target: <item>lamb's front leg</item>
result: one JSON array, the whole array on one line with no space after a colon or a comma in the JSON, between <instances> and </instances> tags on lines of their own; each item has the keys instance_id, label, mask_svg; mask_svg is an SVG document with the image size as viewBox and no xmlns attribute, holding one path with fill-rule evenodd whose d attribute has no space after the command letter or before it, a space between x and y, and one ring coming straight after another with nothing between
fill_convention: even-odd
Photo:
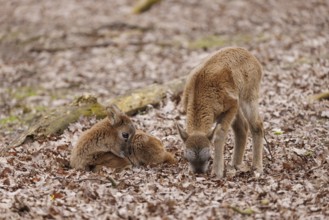
<instances>
[{"instance_id":1,"label":"lamb's front leg","mask_svg":"<svg viewBox=\"0 0 329 220\"><path fill-rule=\"evenodd\" d=\"M234 105L232 108L225 113L221 121L221 125L220 129L217 130L216 135L214 142L214 148L215 148L214 152L213 165L212 174L213 174L220 178L224 177L224 155L225 143L229 127L230 127L233 120L237 112L237 105Z\"/></svg>"},{"instance_id":2,"label":"lamb's front leg","mask_svg":"<svg viewBox=\"0 0 329 220\"><path fill-rule=\"evenodd\" d=\"M217 131L216 136L214 142L214 154L213 163L212 174L220 178L224 177L224 155L225 143L227 132L221 128Z\"/></svg>"}]
</instances>

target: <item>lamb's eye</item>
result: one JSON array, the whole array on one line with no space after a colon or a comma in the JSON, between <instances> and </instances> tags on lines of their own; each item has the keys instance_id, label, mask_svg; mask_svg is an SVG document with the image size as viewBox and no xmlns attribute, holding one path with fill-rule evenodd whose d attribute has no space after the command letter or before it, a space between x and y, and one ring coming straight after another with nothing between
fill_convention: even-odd
<instances>
[{"instance_id":1,"label":"lamb's eye","mask_svg":"<svg viewBox=\"0 0 329 220\"><path fill-rule=\"evenodd\" d=\"M122 136L124 139L128 139L129 138L129 134L125 132L124 133L123 131Z\"/></svg>"}]
</instances>

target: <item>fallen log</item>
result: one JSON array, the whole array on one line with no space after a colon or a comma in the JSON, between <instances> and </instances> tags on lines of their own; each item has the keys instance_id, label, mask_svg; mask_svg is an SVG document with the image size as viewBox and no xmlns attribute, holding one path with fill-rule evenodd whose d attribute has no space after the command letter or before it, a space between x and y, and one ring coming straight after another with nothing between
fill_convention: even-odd
<instances>
[{"instance_id":1,"label":"fallen log","mask_svg":"<svg viewBox=\"0 0 329 220\"><path fill-rule=\"evenodd\" d=\"M183 78L176 79L164 84L154 84L138 89L130 91L121 96L115 97L106 101L106 105L104 106L98 102L96 98L92 96L82 96L73 101L70 105L53 110L47 113L42 117L26 131L13 141L1 151L0 156L4 155L10 148L20 146L28 140L33 141L42 140L50 136L57 136L63 133L63 132L70 124L75 122L82 116L95 116L98 118L104 118L106 115L105 106L112 104L116 104L121 110L129 115L133 115L139 111L144 109L149 105L156 105L160 103L169 91L172 96L178 96L183 90L186 79L186 77L181 77Z\"/></svg>"},{"instance_id":2,"label":"fallen log","mask_svg":"<svg viewBox=\"0 0 329 220\"><path fill-rule=\"evenodd\" d=\"M77 121L81 116L95 116L98 118L103 118L107 115L104 107L98 103L96 98L92 96L81 96L74 100L70 105L61 107L46 113L36 121L36 123L29 127L27 131L23 132L19 137L11 142L8 147L14 147L19 146L27 140L35 141L36 140L41 140L47 137L52 136L58 135L62 134L64 130L68 127L70 123Z\"/></svg>"},{"instance_id":3,"label":"fallen log","mask_svg":"<svg viewBox=\"0 0 329 220\"><path fill-rule=\"evenodd\" d=\"M180 94L183 90L186 79L186 77L180 77L182 78L175 79L165 84L160 85L158 84L153 84L146 87L128 92L124 95L113 98L107 101L107 105L115 104L124 112L129 115L132 115L139 111L144 109L148 105L156 105L160 103L166 96L169 91L171 92L172 96L176 96Z\"/></svg>"}]
</instances>

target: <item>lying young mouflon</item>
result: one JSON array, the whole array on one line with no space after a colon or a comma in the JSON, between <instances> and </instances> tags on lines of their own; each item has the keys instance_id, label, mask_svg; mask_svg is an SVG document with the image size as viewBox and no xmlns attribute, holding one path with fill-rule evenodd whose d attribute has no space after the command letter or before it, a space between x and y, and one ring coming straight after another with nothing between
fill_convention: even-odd
<instances>
[{"instance_id":1,"label":"lying young mouflon","mask_svg":"<svg viewBox=\"0 0 329 220\"><path fill-rule=\"evenodd\" d=\"M120 158L124 158L129 152L129 148L132 138L135 133L135 129L133 124L129 117L119 110L118 106L112 105L106 109L108 113L106 118L100 121L90 128L89 130L85 131L79 139L77 145L72 149L71 154L70 164L72 168L88 170L93 169L95 164L95 160L100 153L110 152Z\"/></svg>"},{"instance_id":2,"label":"lying young mouflon","mask_svg":"<svg viewBox=\"0 0 329 220\"><path fill-rule=\"evenodd\" d=\"M131 141L130 152L129 156L125 158L121 158L117 156L110 152L103 153L98 155L95 161L95 170L97 170L103 166L114 168L124 168L128 167L132 165L153 165L163 163L167 163L171 164L176 163L176 161L172 154L166 151L161 141L155 137L140 130L136 130L135 134Z\"/></svg>"},{"instance_id":3,"label":"lying young mouflon","mask_svg":"<svg viewBox=\"0 0 329 220\"><path fill-rule=\"evenodd\" d=\"M129 157L135 165L147 165L163 163L167 163L171 164L176 163L176 161L172 154L166 151L165 148L160 140L155 137L140 130L137 130L135 135L131 143L130 155Z\"/></svg>"},{"instance_id":4,"label":"lying young mouflon","mask_svg":"<svg viewBox=\"0 0 329 220\"><path fill-rule=\"evenodd\" d=\"M224 48L211 55L207 58L191 72L187 81L182 98L183 108L187 115L187 132L181 126L177 126L180 135L185 144L184 156L189 162L193 172L199 173L203 173L207 171L210 157L210 147L213 138L214 140L214 152L212 173L219 177L224 177L224 146L229 127L232 126L235 137L235 143L232 164L236 167L242 163L247 138L248 124L250 128L253 142L253 160L252 165L258 172L262 172L263 168L262 159L264 133L262 120L259 115L258 107L259 89L262 76L262 67L258 60L250 53L246 50L241 48ZM214 123L217 126L212 130Z\"/></svg>"}]
</instances>

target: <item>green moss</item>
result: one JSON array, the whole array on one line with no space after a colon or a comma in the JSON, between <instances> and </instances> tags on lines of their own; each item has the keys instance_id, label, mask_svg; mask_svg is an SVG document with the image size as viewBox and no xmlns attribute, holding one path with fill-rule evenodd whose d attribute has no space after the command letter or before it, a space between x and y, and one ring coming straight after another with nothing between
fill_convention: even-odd
<instances>
[{"instance_id":1,"label":"green moss","mask_svg":"<svg viewBox=\"0 0 329 220\"><path fill-rule=\"evenodd\" d=\"M299 58L295 61L295 66L300 66L302 64L311 64L315 61L313 60L312 59L312 58L304 56Z\"/></svg>"},{"instance_id":2,"label":"green moss","mask_svg":"<svg viewBox=\"0 0 329 220\"><path fill-rule=\"evenodd\" d=\"M9 32L2 35L0 39L0 42L12 42L17 41L17 38L18 40L20 34L22 34L18 31L12 31L14 32Z\"/></svg>"},{"instance_id":3,"label":"green moss","mask_svg":"<svg viewBox=\"0 0 329 220\"><path fill-rule=\"evenodd\" d=\"M205 36L196 40L191 42L189 46L192 49L198 49L202 48L204 49L211 48L228 46L233 45L241 46L253 41L257 42L261 42L267 40L267 37L264 35L253 36L248 34L241 34L239 35L230 36L222 35L223 36L213 35Z\"/></svg>"},{"instance_id":4,"label":"green moss","mask_svg":"<svg viewBox=\"0 0 329 220\"><path fill-rule=\"evenodd\" d=\"M3 125L8 125L6 124L17 122L19 120L16 116L12 115L8 117L0 120L0 124Z\"/></svg>"},{"instance_id":5,"label":"green moss","mask_svg":"<svg viewBox=\"0 0 329 220\"><path fill-rule=\"evenodd\" d=\"M304 155L306 157L312 157L314 155L313 151L309 150L305 152Z\"/></svg>"},{"instance_id":6,"label":"green moss","mask_svg":"<svg viewBox=\"0 0 329 220\"><path fill-rule=\"evenodd\" d=\"M77 121L79 117L84 116L95 116L98 118L104 118L106 115L106 111L104 107L98 103L96 98L91 96L83 96L79 97L72 102L71 105L59 109L55 112L51 113L47 116L45 116L39 121L40 125L46 125L44 134L46 135L63 133L64 128L65 130L70 123Z\"/></svg>"},{"instance_id":7,"label":"green moss","mask_svg":"<svg viewBox=\"0 0 329 220\"><path fill-rule=\"evenodd\" d=\"M238 35L234 37L233 36L232 40L234 43L239 44L245 44L250 42L253 41L253 37L250 35ZM258 40L257 36L255 39L256 40Z\"/></svg>"},{"instance_id":8,"label":"green moss","mask_svg":"<svg viewBox=\"0 0 329 220\"><path fill-rule=\"evenodd\" d=\"M25 98L30 97L37 96L38 94L38 90L36 88L28 87L22 87L20 88L16 88L9 91L13 98L20 100L24 100Z\"/></svg>"},{"instance_id":9,"label":"green moss","mask_svg":"<svg viewBox=\"0 0 329 220\"><path fill-rule=\"evenodd\" d=\"M24 46L28 45L41 39L43 37L40 35L35 35L37 36L32 36L25 39L21 41L21 45Z\"/></svg>"},{"instance_id":10,"label":"green moss","mask_svg":"<svg viewBox=\"0 0 329 220\"><path fill-rule=\"evenodd\" d=\"M0 33L0 43L14 43L18 46L25 46L37 41L41 39L42 37L42 35L31 35L27 33L31 33L31 30L18 30L20 31L15 31L4 33Z\"/></svg>"},{"instance_id":11,"label":"green moss","mask_svg":"<svg viewBox=\"0 0 329 220\"><path fill-rule=\"evenodd\" d=\"M106 111L104 107L97 103L97 104L91 106L91 115L96 115L97 118L103 118L107 115Z\"/></svg>"},{"instance_id":12,"label":"green moss","mask_svg":"<svg viewBox=\"0 0 329 220\"><path fill-rule=\"evenodd\" d=\"M210 35L196 40L190 43L190 48L193 49L207 48L220 47L224 46L229 44L229 42L226 37L225 37Z\"/></svg>"},{"instance_id":13,"label":"green moss","mask_svg":"<svg viewBox=\"0 0 329 220\"><path fill-rule=\"evenodd\" d=\"M37 112L43 112L47 110L48 109L44 106L34 106L33 109Z\"/></svg>"}]
</instances>

